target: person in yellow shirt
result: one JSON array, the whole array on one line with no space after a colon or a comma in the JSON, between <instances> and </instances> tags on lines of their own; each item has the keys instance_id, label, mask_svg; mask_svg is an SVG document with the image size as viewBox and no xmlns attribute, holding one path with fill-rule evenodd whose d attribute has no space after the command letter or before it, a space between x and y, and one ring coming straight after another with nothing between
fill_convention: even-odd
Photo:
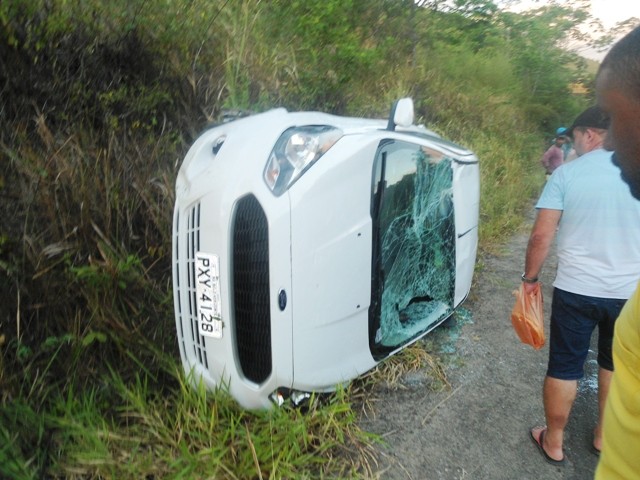
<instances>
[{"instance_id":1,"label":"person in yellow shirt","mask_svg":"<svg viewBox=\"0 0 640 480\"><path fill-rule=\"evenodd\" d=\"M604 412L602 452L595 476L596 480L640 479L640 285L620 313L615 327L613 345L613 355L614 371ZM614 45L601 64L596 81L596 91L598 104L611 119L605 146L615 151L611 160L620 167L623 180L627 183L633 196L640 201L640 27L637 27Z\"/></svg>"}]
</instances>

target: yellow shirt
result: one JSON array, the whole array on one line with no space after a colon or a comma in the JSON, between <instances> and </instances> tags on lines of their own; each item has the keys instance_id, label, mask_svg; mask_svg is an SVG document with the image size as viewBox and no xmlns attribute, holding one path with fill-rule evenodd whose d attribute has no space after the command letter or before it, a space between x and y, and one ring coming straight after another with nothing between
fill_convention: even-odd
<instances>
[{"instance_id":1,"label":"yellow shirt","mask_svg":"<svg viewBox=\"0 0 640 480\"><path fill-rule=\"evenodd\" d=\"M613 344L614 371L608 396L603 421L603 439L602 452L595 476L595 480L640 479L640 284L621 312L616 322Z\"/></svg>"}]
</instances>

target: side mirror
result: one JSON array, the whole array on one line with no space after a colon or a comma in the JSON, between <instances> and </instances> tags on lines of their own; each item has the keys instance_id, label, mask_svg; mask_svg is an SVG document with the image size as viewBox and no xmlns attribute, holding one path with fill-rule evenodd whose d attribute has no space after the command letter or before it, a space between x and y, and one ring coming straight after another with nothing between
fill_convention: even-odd
<instances>
[{"instance_id":1,"label":"side mirror","mask_svg":"<svg viewBox=\"0 0 640 480\"><path fill-rule=\"evenodd\" d=\"M393 105L390 114L387 130L394 131L396 126L407 127L412 126L414 119L414 106L411 98L408 97L397 100Z\"/></svg>"}]
</instances>

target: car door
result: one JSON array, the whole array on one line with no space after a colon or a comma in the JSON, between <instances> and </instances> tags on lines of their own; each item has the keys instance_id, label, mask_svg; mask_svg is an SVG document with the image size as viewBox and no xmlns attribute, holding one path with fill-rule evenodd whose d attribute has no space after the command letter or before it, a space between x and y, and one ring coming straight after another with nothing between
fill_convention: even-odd
<instances>
[{"instance_id":1,"label":"car door","mask_svg":"<svg viewBox=\"0 0 640 480\"><path fill-rule=\"evenodd\" d=\"M456 233L452 183L453 179L452 158L435 149L405 141L391 140L380 143L374 163L371 202L371 212L373 224L372 247L372 294L369 315L369 335L371 351L375 358L382 358L423 335L443 321L453 312L456 268Z\"/></svg>"}]
</instances>

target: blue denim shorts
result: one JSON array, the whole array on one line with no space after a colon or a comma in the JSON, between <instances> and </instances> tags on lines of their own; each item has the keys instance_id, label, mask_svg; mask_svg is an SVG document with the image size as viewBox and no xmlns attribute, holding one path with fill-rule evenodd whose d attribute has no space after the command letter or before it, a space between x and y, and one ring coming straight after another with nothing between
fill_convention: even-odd
<instances>
[{"instance_id":1,"label":"blue denim shorts","mask_svg":"<svg viewBox=\"0 0 640 480\"><path fill-rule=\"evenodd\" d=\"M612 347L614 324L626 300L592 297L572 293L555 288L553 293L550 328L550 346L547 376L563 380L577 380L584 376L584 364L589 350L592 332L598 327L598 351L597 362L600 367L613 372Z\"/></svg>"}]
</instances>

